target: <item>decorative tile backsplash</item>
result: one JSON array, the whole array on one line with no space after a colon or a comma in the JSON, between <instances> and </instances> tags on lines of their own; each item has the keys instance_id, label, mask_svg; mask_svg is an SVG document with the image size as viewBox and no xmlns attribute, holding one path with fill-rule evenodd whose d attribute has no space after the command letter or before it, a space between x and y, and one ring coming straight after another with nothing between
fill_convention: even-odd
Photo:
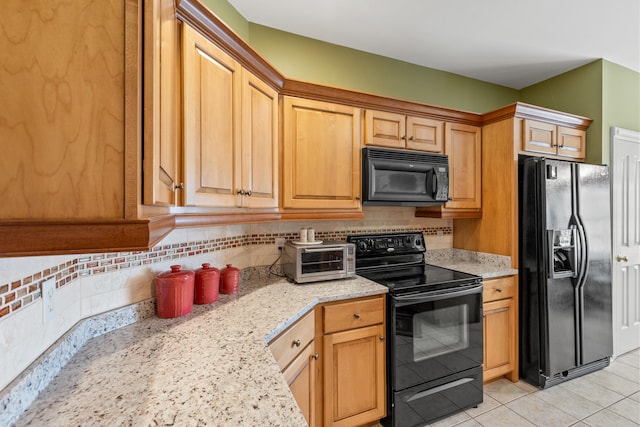
<instances>
[{"instance_id":1,"label":"decorative tile backsplash","mask_svg":"<svg viewBox=\"0 0 640 427\"><path fill-rule=\"evenodd\" d=\"M52 266L27 277L0 285L0 318L16 312L37 300L41 295L41 283L54 276L57 289L81 277L95 275L151 264L240 247L258 245L268 245L275 244L275 238L283 238L287 240L297 240L297 232L280 232L278 233L261 233L240 235L236 236L159 245L148 251L123 252L83 255L60 264ZM316 240L345 240L348 235L372 232L378 233L406 231L420 231L426 236L451 235L453 230L450 226L436 227L413 227L368 227L349 229L341 229L337 231L316 231Z\"/></svg>"}]
</instances>

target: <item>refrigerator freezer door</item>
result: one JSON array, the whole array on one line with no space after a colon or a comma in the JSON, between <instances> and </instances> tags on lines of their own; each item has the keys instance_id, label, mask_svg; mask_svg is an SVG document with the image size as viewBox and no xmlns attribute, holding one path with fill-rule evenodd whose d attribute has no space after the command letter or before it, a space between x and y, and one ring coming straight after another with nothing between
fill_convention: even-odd
<instances>
[{"instance_id":1,"label":"refrigerator freezer door","mask_svg":"<svg viewBox=\"0 0 640 427\"><path fill-rule=\"evenodd\" d=\"M587 254L586 277L580 290L580 298L582 302L582 310L581 317L582 352L581 365L613 355L612 330L612 286L611 257L611 228L609 172L608 167L596 165L577 164L579 216L584 227L586 236L586 250Z\"/></svg>"},{"instance_id":2,"label":"refrigerator freezer door","mask_svg":"<svg viewBox=\"0 0 640 427\"><path fill-rule=\"evenodd\" d=\"M541 339L546 342L546 351L541 354L541 370L545 375L550 376L576 367L578 360L578 334L576 328L576 319L578 312L576 304L575 281L572 277L553 278L551 273L545 270L538 285L543 287L540 291L543 302L541 324ZM547 249L544 254L545 259L553 258L553 253L548 250L550 246L548 239L551 234L548 230L565 230L570 228L572 213L573 191L574 187L573 183L572 164L567 162L544 160L539 160L539 166L542 170L539 175L542 179L538 184L541 188L542 192L544 216L537 238L544 243L543 247ZM544 173L550 169L554 169L555 176Z\"/></svg>"}]
</instances>

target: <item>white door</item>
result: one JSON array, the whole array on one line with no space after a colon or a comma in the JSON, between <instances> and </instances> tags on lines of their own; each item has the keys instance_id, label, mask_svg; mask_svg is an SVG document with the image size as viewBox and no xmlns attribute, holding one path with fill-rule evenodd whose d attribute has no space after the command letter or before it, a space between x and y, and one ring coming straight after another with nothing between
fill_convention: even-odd
<instances>
[{"instance_id":1,"label":"white door","mask_svg":"<svg viewBox=\"0 0 640 427\"><path fill-rule=\"evenodd\" d=\"M612 191L613 265L613 325L614 357L640 347L640 181L640 133L619 128L611 127Z\"/></svg>"}]
</instances>

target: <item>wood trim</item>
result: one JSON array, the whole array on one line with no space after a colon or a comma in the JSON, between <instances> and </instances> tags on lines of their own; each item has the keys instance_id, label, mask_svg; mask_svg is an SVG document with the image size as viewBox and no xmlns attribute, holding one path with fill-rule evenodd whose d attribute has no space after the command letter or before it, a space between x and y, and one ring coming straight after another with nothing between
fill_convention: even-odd
<instances>
[{"instance_id":1,"label":"wood trim","mask_svg":"<svg viewBox=\"0 0 640 427\"><path fill-rule=\"evenodd\" d=\"M167 226L163 221L158 222L148 219L126 220L74 220L44 221L23 220L13 221L7 221L0 223L0 257L66 254L146 250L153 244L152 239L156 241L166 235ZM154 223L154 232L152 236L150 224Z\"/></svg>"},{"instance_id":2,"label":"wood trim","mask_svg":"<svg viewBox=\"0 0 640 427\"><path fill-rule=\"evenodd\" d=\"M431 218L454 219L482 218L482 210L478 209L459 209L449 210L443 207L417 207L415 213L415 217L422 218Z\"/></svg>"},{"instance_id":3,"label":"wood trim","mask_svg":"<svg viewBox=\"0 0 640 427\"><path fill-rule=\"evenodd\" d=\"M302 212L304 211L291 212L289 210L281 212L281 220L341 220L346 219L350 220L357 219L364 219L365 216L364 212L356 212L352 211L344 212L338 211L322 212L316 211Z\"/></svg>"},{"instance_id":4,"label":"wood trim","mask_svg":"<svg viewBox=\"0 0 640 427\"><path fill-rule=\"evenodd\" d=\"M550 123L576 129L587 130L593 120L582 116L571 114L520 102L517 102L484 114L482 120L483 125L494 123L512 117L544 121Z\"/></svg>"},{"instance_id":5,"label":"wood trim","mask_svg":"<svg viewBox=\"0 0 640 427\"><path fill-rule=\"evenodd\" d=\"M402 114L428 118L456 123L468 124L478 126L482 125L482 115L475 113L467 112L440 107L365 93L290 79L285 79L280 95L297 97L341 104L368 109L373 109Z\"/></svg>"},{"instance_id":6,"label":"wood trim","mask_svg":"<svg viewBox=\"0 0 640 427\"><path fill-rule=\"evenodd\" d=\"M282 89L284 77L249 45L243 40L206 7L196 0L176 0L176 12L179 19L187 23L213 42L230 55L243 66L276 90Z\"/></svg>"},{"instance_id":7,"label":"wood trim","mask_svg":"<svg viewBox=\"0 0 640 427\"><path fill-rule=\"evenodd\" d=\"M281 214L277 212L245 213L230 213L194 213L176 214L175 219L175 224L176 228L184 228L203 227L220 225L252 223L271 221L277 221L281 219Z\"/></svg>"}]
</instances>

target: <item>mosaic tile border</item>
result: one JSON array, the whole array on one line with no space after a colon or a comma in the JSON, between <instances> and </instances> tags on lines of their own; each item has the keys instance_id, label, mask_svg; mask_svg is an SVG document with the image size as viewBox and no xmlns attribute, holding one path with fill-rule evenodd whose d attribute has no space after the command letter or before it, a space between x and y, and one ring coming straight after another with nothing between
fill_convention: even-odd
<instances>
[{"instance_id":1,"label":"mosaic tile border","mask_svg":"<svg viewBox=\"0 0 640 427\"><path fill-rule=\"evenodd\" d=\"M275 244L275 238L283 238L287 240L296 240L297 232L279 233L249 234L230 237L177 243L157 246L148 251L122 252L82 255L76 258L13 282L0 285L0 318L14 313L31 304L41 297L41 287L43 282L51 278L55 278L57 289L81 277L100 274L203 254L245 246ZM316 239L321 240L345 240L348 235L372 233L399 232L421 232L426 236L450 235L453 231L452 227L391 227L385 228L364 227L356 229L343 229L339 231L316 231Z\"/></svg>"}]
</instances>

